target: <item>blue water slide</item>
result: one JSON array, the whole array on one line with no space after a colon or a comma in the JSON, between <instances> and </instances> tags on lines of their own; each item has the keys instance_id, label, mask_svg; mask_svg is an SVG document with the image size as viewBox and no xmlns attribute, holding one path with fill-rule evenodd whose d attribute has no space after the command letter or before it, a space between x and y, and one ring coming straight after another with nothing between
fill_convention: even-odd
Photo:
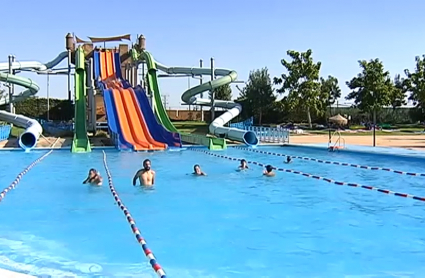
<instances>
[{"instance_id":1,"label":"blue water slide","mask_svg":"<svg viewBox=\"0 0 425 278\"><path fill-rule=\"evenodd\" d=\"M93 58L94 66L93 64L94 72L94 78L96 82L101 75L100 70L100 55L99 51L94 51L93 54Z\"/></svg>"},{"instance_id":2,"label":"blue water slide","mask_svg":"<svg viewBox=\"0 0 425 278\"><path fill-rule=\"evenodd\" d=\"M120 54L121 53L117 52L115 53L114 54L114 62L116 77L122 80L123 79L122 75L121 66L120 58Z\"/></svg>"},{"instance_id":3,"label":"blue water slide","mask_svg":"<svg viewBox=\"0 0 425 278\"><path fill-rule=\"evenodd\" d=\"M116 108L112 95L112 89L103 89L103 96L108 126L112 135L115 142L116 147L120 150L132 150L132 145L124 139L118 119L118 115L115 106Z\"/></svg>"},{"instance_id":4,"label":"blue water slide","mask_svg":"<svg viewBox=\"0 0 425 278\"><path fill-rule=\"evenodd\" d=\"M173 133L168 131L157 121L144 90L141 86L134 87L134 92L138 101L139 106L147 124L149 130L153 138L157 141L165 143L171 147L182 147L181 139L179 133Z\"/></svg>"}]
</instances>

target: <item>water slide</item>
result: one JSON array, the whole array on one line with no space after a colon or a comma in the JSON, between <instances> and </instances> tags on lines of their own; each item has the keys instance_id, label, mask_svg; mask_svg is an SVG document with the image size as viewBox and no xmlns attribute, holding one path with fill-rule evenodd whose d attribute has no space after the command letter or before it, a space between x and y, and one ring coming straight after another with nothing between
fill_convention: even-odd
<instances>
[{"instance_id":1,"label":"water slide","mask_svg":"<svg viewBox=\"0 0 425 278\"><path fill-rule=\"evenodd\" d=\"M73 153L90 152L91 148L89 140L87 135L87 131L86 98L86 82L85 57L84 50L80 47L78 47L75 53L75 115L74 120L75 124L74 131L74 135L71 150Z\"/></svg>"},{"instance_id":2,"label":"water slide","mask_svg":"<svg viewBox=\"0 0 425 278\"><path fill-rule=\"evenodd\" d=\"M21 148L25 150L29 150L35 147L39 138L42 133L42 126L35 120L22 115L18 115L4 111L0 111L0 120L9 122L20 127L25 128L25 130L19 137L18 143ZM18 85L26 88L26 90L17 95L13 95L13 102L17 102L22 101L29 97L34 96L40 90L39 86L30 79L2 72L3 71L9 71L9 63L0 63L0 81ZM68 52L61 52L56 58L49 62L44 64L36 61L13 62L11 68L14 70L19 70L32 69L38 71L45 71L54 67L57 65L68 56ZM9 103L9 99L0 99L0 105L4 105Z\"/></svg>"},{"instance_id":3,"label":"water slide","mask_svg":"<svg viewBox=\"0 0 425 278\"><path fill-rule=\"evenodd\" d=\"M207 68L171 67L165 66L155 61L149 52L145 51L142 53L148 66L148 79L149 85L154 94L155 110L162 124L169 130L176 130L172 124L164 108L161 100L157 78L157 69L161 70L169 74L184 74L193 76L198 75L211 75L211 70ZM215 100L215 106L228 109L225 113L215 119L209 126L209 132L221 138L227 138L236 141L242 142L249 146L255 146L260 142L254 132L233 128L223 126L232 119L240 114L242 106L232 101L227 101ZM199 94L229 84L236 80L237 76L237 72L226 69L215 69L214 75L221 77L216 79L191 88L183 93L181 99L186 103L192 105L211 105L210 99L200 99L195 97ZM138 60L138 55L135 49L131 49L133 59Z\"/></svg>"},{"instance_id":4,"label":"water slide","mask_svg":"<svg viewBox=\"0 0 425 278\"><path fill-rule=\"evenodd\" d=\"M100 68L98 72L96 78L100 78L99 86L103 87L104 93L109 94L105 103L105 107L111 108L116 112L112 112L115 122L112 124L120 126L115 130L119 131L118 137L122 139L121 143L125 145L131 145L135 151L144 150L163 150L167 148L167 144L165 143L156 141L152 136L148 128L142 112L141 111L134 92L132 88L124 88L119 80L116 79L114 60L114 52L106 50L108 51L104 51L96 52L94 57L100 61L96 63ZM109 114L107 114L109 122Z\"/></svg>"}]
</instances>

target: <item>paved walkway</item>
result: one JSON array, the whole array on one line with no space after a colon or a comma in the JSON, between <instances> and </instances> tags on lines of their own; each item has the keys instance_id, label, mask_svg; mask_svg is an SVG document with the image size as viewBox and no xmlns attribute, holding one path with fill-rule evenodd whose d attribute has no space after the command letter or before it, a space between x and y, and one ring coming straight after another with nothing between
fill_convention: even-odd
<instances>
[{"instance_id":1,"label":"paved walkway","mask_svg":"<svg viewBox=\"0 0 425 278\"><path fill-rule=\"evenodd\" d=\"M15 272L3 269L0 269L0 277L3 278L35 278L37 277L33 276L25 274Z\"/></svg>"}]
</instances>

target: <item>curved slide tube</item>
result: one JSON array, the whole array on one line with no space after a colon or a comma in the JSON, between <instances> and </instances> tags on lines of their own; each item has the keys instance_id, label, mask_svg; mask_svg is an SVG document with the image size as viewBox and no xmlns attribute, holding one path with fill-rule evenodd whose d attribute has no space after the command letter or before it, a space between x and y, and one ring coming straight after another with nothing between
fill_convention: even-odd
<instances>
[{"instance_id":1,"label":"curved slide tube","mask_svg":"<svg viewBox=\"0 0 425 278\"><path fill-rule=\"evenodd\" d=\"M11 123L26 129L20 136L18 142L19 146L25 150L29 150L35 147L39 138L42 133L42 126L35 120L22 115L18 115L4 111L0 111L0 119ZM19 94L13 96L13 102L21 101L36 94L40 89L38 85L28 78L16 76L11 74L0 72L0 81L10 83L21 86L27 89ZM38 71L44 71L53 68L68 56L68 52L62 52L52 61L44 64L36 61L14 62L12 64L12 70L29 69L34 69ZM9 63L0 63L0 71L9 70ZM0 99L0 106L9 103L9 99Z\"/></svg>"},{"instance_id":2,"label":"curved slide tube","mask_svg":"<svg viewBox=\"0 0 425 278\"><path fill-rule=\"evenodd\" d=\"M255 133L251 131L248 131L235 128L224 127L225 124L235 117L239 115L242 109L242 106L232 101L215 100L215 106L228 109L227 111L217 118L210 124L209 129L210 133L222 138L228 138L232 140L242 142L249 146L254 146L258 145L259 141ZM214 75L222 77L191 88L183 93L181 98L186 104L197 105L211 105L211 101L208 99L202 99L196 98L196 95L231 83L236 80L237 74L235 71L226 69L215 69ZM155 62L151 54L145 51L143 54L149 65L148 66L152 69L156 68L169 74L183 74L195 76L196 75L211 75L211 70L207 68L172 67L168 67L157 62ZM154 87L153 90L160 90ZM157 84L157 82L153 82L152 84Z\"/></svg>"}]
</instances>

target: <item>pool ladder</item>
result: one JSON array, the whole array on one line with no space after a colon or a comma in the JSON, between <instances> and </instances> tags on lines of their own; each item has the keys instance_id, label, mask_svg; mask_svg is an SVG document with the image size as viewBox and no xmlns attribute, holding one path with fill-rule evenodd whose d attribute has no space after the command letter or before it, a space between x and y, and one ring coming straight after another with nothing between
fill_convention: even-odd
<instances>
[{"instance_id":1,"label":"pool ladder","mask_svg":"<svg viewBox=\"0 0 425 278\"><path fill-rule=\"evenodd\" d=\"M328 144L328 149L333 151L343 149L345 148L345 140L342 136L340 132L340 130L336 130L332 135ZM337 138L333 144L332 145L332 140L334 137L338 137Z\"/></svg>"}]
</instances>

